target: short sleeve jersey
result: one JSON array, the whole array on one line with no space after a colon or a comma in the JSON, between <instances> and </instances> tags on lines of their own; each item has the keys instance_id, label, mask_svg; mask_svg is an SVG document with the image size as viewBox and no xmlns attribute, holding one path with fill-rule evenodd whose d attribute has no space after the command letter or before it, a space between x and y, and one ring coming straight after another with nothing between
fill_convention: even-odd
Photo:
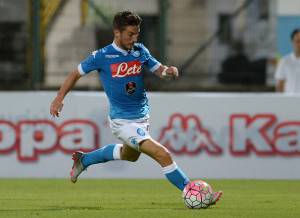
<instances>
[{"instance_id":1,"label":"short sleeve jersey","mask_svg":"<svg viewBox=\"0 0 300 218\"><path fill-rule=\"evenodd\" d=\"M284 56L280 61L276 70L275 77L276 80L285 80L285 90L283 90L287 93L300 93L300 58L297 58L294 53L291 53L291 54Z\"/></svg>"},{"instance_id":2,"label":"short sleeve jersey","mask_svg":"<svg viewBox=\"0 0 300 218\"><path fill-rule=\"evenodd\" d=\"M113 43L103 48L95 51L79 64L78 67L80 74L85 75L92 71L96 70L102 83L110 104L110 119L136 119L144 117L149 114L149 107L144 82L144 67L147 67L152 73L159 68L160 64L154 57L152 57L147 48L142 43L136 43L131 51L127 51L120 48L114 43Z\"/></svg>"}]
</instances>

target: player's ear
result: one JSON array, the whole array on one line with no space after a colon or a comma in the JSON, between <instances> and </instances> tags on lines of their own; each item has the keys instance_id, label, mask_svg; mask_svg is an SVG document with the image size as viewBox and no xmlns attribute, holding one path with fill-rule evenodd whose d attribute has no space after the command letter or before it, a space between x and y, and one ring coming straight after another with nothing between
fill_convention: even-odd
<instances>
[{"instance_id":1,"label":"player's ear","mask_svg":"<svg viewBox=\"0 0 300 218\"><path fill-rule=\"evenodd\" d=\"M119 38L121 33L120 30L116 29L114 29L113 32L115 37Z\"/></svg>"}]
</instances>

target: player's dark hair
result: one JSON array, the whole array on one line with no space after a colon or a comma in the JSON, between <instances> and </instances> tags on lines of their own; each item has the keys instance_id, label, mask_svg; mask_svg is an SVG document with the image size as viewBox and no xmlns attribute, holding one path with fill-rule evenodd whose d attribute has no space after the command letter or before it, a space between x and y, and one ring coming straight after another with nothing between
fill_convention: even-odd
<instances>
[{"instance_id":1,"label":"player's dark hair","mask_svg":"<svg viewBox=\"0 0 300 218\"><path fill-rule=\"evenodd\" d=\"M127 25L128 26L138 26L141 24L142 20L138 15L130 11L120 11L122 12L118 12L114 17L113 24L113 28L121 31L125 29Z\"/></svg>"},{"instance_id":2,"label":"player's dark hair","mask_svg":"<svg viewBox=\"0 0 300 218\"><path fill-rule=\"evenodd\" d=\"M290 36L291 40L293 40L296 34L299 33L300 33L300 28L297 28L293 30Z\"/></svg>"}]
</instances>

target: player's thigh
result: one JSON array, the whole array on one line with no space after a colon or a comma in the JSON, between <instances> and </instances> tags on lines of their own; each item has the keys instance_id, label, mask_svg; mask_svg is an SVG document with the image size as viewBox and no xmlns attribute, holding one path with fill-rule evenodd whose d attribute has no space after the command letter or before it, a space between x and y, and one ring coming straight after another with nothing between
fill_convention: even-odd
<instances>
[{"instance_id":1,"label":"player's thigh","mask_svg":"<svg viewBox=\"0 0 300 218\"><path fill-rule=\"evenodd\" d=\"M139 151L139 146L140 142L145 140L151 138L151 137L148 130L149 123L147 120L139 122L133 122L129 120L110 120L110 125L113 135L123 142L123 144L124 144L132 148L137 151Z\"/></svg>"},{"instance_id":2,"label":"player's thigh","mask_svg":"<svg viewBox=\"0 0 300 218\"><path fill-rule=\"evenodd\" d=\"M173 161L168 149L163 146L158 142L151 138L145 140L141 143L140 144L140 151L146 154L154 159L163 167L172 164Z\"/></svg>"},{"instance_id":3,"label":"player's thigh","mask_svg":"<svg viewBox=\"0 0 300 218\"><path fill-rule=\"evenodd\" d=\"M142 152L140 152L128 145L124 144L123 145L121 153L121 159L123 160L136 161L139 157L141 153Z\"/></svg>"}]
</instances>

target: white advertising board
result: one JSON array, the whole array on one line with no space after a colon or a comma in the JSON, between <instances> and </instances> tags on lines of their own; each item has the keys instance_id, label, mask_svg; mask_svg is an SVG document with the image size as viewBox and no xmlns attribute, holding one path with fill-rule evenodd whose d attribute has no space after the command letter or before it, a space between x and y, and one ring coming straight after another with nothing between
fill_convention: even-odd
<instances>
[{"instance_id":1,"label":"white advertising board","mask_svg":"<svg viewBox=\"0 0 300 218\"><path fill-rule=\"evenodd\" d=\"M289 96L270 94L232 94L166 93L149 93L151 109L151 135L169 149L178 165L192 178L261 178L300 179L300 115L299 110L300 96ZM71 154L76 150L90 151L105 145L119 142L111 134L108 123L108 103L104 93L92 92L72 92L66 98L64 108L59 118L52 118L49 113L49 106L56 92L1 92L0 97L0 177L8 177L67 178L72 165ZM151 159L143 155L136 163L130 163L123 161L116 161L91 166L82 177L95 178L163 178L160 166Z\"/></svg>"}]
</instances>

